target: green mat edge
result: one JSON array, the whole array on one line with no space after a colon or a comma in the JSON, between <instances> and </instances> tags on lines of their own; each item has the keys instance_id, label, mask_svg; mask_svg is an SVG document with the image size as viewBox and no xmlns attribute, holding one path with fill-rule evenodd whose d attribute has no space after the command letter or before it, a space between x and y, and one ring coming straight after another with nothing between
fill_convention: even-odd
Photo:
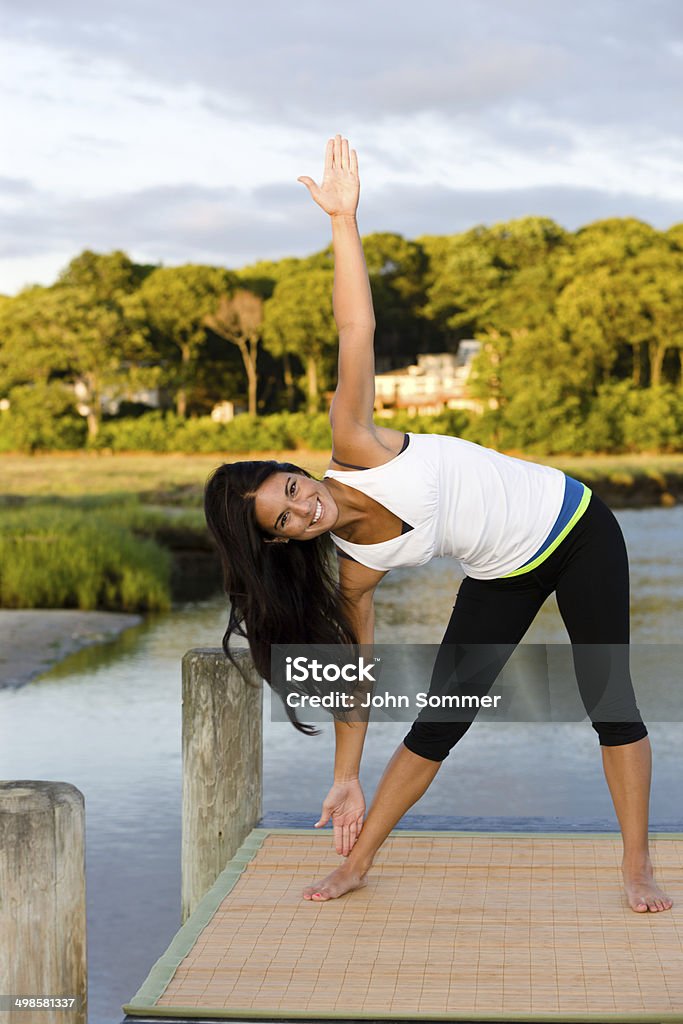
<instances>
[{"instance_id":1,"label":"green mat edge","mask_svg":"<svg viewBox=\"0 0 683 1024\"><path fill-rule=\"evenodd\" d=\"M139 989L129 1003L122 1005L122 1010L130 1016L187 1017L212 1016L219 1019L242 1017L255 1020L267 1017L286 1019L350 1019L348 1013L318 1011L305 1014L300 1011L232 1009L201 1007L159 1007L154 1005L169 985L175 972L242 873L269 835L332 835L332 829L296 828L253 828L249 834L184 924L175 935L164 954L156 961ZM389 838L412 837L485 837L563 839L571 838L611 839L620 832L552 832L441 830L400 830L392 831ZM568 1023L625 1021L646 1024L660 1024L664 1022L683 1022L682 1013L631 1014L615 1017L614 1013L562 1014L506 1014L505 1019L511 1021L560 1021ZM500 1014L474 1014L470 1012L459 1018L450 1014L420 1015L421 1020L441 1020L500 1021ZM353 1011L353 1019L416 1020L415 1015L394 1013L386 1017L376 1012ZM650 839L683 839L683 833L652 833Z\"/></svg>"},{"instance_id":2,"label":"green mat edge","mask_svg":"<svg viewBox=\"0 0 683 1024\"><path fill-rule=\"evenodd\" d=\"M191 1019L195 1018L237 1020L241 1018L256 1020L331 1020L340 1019L348 1021L358 1020L415 1021L443 1021L490 1022L498 1024L502 1021L541 1024L556 1022L560 1024L630 1024L680 1024L683 1020L683 1013L625 1014L621 1011L579 1014L553 1013L528 1013L506 1012L503 1017L500 1013L484 1013L468 1012L461 1015L432 1013L417 1018L414 1013L405 1014L395 1013L384 1017L377 1012L354 1011L352 1016L348 1013L327 1013L323 1011L295 1012L282 1010L262 1011L236 1009L232 1010L190 1007L157 1008L147 1011L146 1015L154 1017Z\"/></svg>"}]
</instances>

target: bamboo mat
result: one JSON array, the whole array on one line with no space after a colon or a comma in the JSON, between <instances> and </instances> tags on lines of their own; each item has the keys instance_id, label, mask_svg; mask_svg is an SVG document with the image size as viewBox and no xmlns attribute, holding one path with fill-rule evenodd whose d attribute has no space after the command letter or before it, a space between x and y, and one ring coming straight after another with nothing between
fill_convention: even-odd
<instances>
[{"instance_id":1,"label":"bamboo mat","mask_svg":"<svg viewBox=\"0 0 683 1024\"><path fill-rule=\"evenodd\" d=\"M319 880L343 860L333 852L331 831L255 829L160 959L133 1000L122 1008L130 1015L233 1018L297 1018L582 1021L683 1021L683 834L657 834L650 842L658 880L675 900L673 911L637 914L628 908L620 882L621 838L614 834L547 834L435 832L393 832L379 852L366 887L337 900L319 903L302 900L302 887Z\"/></svg>"}]
</instances>

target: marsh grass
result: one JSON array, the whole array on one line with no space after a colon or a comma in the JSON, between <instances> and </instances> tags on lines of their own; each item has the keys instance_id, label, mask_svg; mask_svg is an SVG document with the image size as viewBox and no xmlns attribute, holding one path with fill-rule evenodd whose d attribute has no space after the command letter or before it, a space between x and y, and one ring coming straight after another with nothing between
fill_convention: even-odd
<instances>
[{"instance_id":1,"label":"marsh grass","mask_svg":"<svg viewBox=\"0 0 683 1024\"><path fill-rule=\"evenodd\" d=\"M79 504L50 500L34 500L0 508L0 606L7 608L66 608L141 611L165 610L170 607L171 554L153 539L154 532L165 518L161 513L150 512L135 502L87 501Z\"/></svg>"}]
</instances>

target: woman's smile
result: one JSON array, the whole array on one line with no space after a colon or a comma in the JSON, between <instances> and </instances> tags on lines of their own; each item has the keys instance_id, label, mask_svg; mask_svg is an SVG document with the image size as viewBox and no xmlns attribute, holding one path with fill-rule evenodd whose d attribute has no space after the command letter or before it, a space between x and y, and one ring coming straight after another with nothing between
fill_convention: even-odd
<instances>
[{"instance_id":1,"label":"woman's smile","mask_svg":"<svg viewBox=\"0 0 683 1024\"><path fill-rule=\"evenodd\" d=\"M319 498L316 498L316 510L313 518L310 525L316 525L320 519L324 511L323 506Z\"/></svg>"}]
</instances>

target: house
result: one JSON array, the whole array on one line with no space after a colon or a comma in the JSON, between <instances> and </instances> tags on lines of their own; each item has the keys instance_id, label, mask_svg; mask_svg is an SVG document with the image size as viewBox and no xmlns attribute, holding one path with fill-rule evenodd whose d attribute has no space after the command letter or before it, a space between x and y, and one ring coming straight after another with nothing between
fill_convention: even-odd
<instances>
[{"instance_id":1,"label":"house","mask_svg":"<svg viewBox=\"0 0 683 1024\"><path fill-rule=\"evenodd\" d=\"M391 416L398 410L405 410L411 415L421 414L434 415L446 409L470 409L481 413L485 403L470 397L467 385L473 359L480 350L480 343L472 338L460 342L456 353L421 354L417 356L417 364L375 375L375 410L378 416Z\"/></svg>"}]
</instances>

